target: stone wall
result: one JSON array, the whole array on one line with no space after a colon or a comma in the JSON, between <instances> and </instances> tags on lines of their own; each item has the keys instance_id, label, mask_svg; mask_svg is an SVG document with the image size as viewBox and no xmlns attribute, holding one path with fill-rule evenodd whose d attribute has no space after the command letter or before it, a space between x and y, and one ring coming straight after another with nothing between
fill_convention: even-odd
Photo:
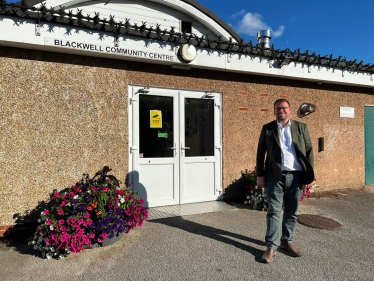
<instances>
[{"instance_id":1,"label":"stone wall","mask_svg":"<svg viewBox=\"0 0 374 281\"><path fill-rule=\"evenodd\" d=\"M117 177L124 180L129 172L128 159L128 84L138 84L162 87L219 91L223 93L223 188L239 177L241 169L254 169L258 138L262 125L273 120L273 102L278 98L287 98L292 105L294 119L307 123L315 149L315 165L317 184L324 190L363 186L365 177L364 146L364 104L374 104L372 89L324 84L243 74L202 70L177 70L166 66L20 49L0 46L0 226L14 224L17 220L17 214L23 215L37 206L39 201L47 200L52 190L60 190L76 182L84 172L93 173L106 164L110 166ZM298 107L303 101L317 104L317 112L300 120L296 115ZM339 118L339 106L355 107L355 119ZM325 137L325 151L318 153L318 137Z\"/></svg>"}]
</instances>

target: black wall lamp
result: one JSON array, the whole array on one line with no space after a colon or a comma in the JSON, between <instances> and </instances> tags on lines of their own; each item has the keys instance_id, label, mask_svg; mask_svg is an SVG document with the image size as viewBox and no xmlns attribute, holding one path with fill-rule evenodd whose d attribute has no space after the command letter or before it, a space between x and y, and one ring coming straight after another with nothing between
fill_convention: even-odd
<instances>
[{"instance_id":1,"label":"black wall lamp","mask_svg":"<svg viewBox=\"0 0 374 281\"><path fill-rule=\"evenodd\" d=\"M297 116L300 118L302 118L316 111L316 105L309 103L302 103L299 108L297 112Z\"/></svg>"}]
</instances>

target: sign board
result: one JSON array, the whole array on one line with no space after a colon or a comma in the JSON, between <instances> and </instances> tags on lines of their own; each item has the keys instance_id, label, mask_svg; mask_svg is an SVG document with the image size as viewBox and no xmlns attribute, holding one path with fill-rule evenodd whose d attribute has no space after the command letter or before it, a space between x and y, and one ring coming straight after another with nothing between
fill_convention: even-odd
<instances>
[{"instance_id":1,"label":"sign board","mask_svg":"<svg viewBox=\"0 0 374 281\"><path fill-rule=\"evenodd\" d=\"M160 110L150 110L150 127L153 128L162 128L162 114Z\"/></svg>"},{"instance_id":2,"label":"sign board","mask_svg":"<svg viewBox=\"0 0 374 281\"><path fill-rule=\"evenodd\" d=\"M352 107L340 107L340 118L354 118L354 108Z\"/></svg>"},{"instance_id":3,"label":"sign board","mask_svg":"<svg viewBox=\"0 0 374 281\"><path fill-rule=\"evenodd\" d=\"M168 138L168 133L166 132L158 132L158 138Z\"/></svg>"}]
</instances>

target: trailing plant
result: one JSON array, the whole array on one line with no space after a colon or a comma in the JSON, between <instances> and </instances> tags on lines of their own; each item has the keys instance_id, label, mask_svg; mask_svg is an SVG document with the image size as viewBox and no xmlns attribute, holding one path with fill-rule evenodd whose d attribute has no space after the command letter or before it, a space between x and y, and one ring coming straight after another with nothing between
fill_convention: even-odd
<instances>
[{"instance_id":1,"label":"trailing plant","mask_svg":"<svg viewBox=\"0 0 374 281\"><path fill-rule=\"evenodd\" d=\"M242 187L245 193L245 197L244 204L248 204L250 208L257 210L266 211L268 208L267 200L265 192L265 188L257 186L257 176L255 171L249 171L246 169L245 171L241 171L241 181Z\"/></svg>"}]
</instances>

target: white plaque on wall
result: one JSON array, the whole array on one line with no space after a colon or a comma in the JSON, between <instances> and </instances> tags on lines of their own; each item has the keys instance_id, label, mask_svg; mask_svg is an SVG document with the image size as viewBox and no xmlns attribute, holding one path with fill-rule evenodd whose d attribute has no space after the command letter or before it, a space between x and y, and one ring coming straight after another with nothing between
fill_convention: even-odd
<instances>
[{"instance_id":1,"label":"white plaque on wall","mask_svg":"<svg viewBox=\"0 0 374 281\"><path fill-rule=\"evenodd\" d=\"M354 108L352 107L340 107L340 118L354 118Z\"/></svg>"}]
</instances>

